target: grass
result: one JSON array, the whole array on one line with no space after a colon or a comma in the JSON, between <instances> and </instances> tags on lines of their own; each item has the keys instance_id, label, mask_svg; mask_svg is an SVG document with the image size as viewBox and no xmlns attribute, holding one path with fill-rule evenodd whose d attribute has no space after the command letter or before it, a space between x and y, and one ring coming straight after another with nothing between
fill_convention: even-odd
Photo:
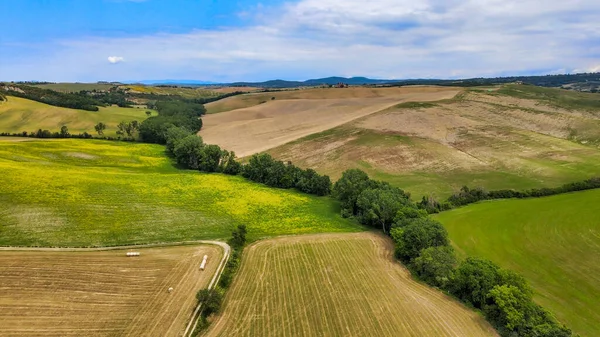
<instances>
[{"instance_id":1,"label":"grass","mask_svg":"<svg viewBox=\"0 0 600 337\"><path fill-rule=\"evenodd\" d=\"M510 188L519 190L532 188L551 187L596 176L600 170L600 150L553 137L528 133L524 136L515 131L510 131L512 139L508 141L487 136L482 138L468 133L462 137L470 142L461 149L450 147L425 138L390 132L375 131L347 125L311 135L268 151L275 157L284 160L289 160L302 167L311 167L324 174L328 174L335 180L339 178L344 170L351 168L362 169L375 179L387 181L410 192L416 200L425 195L433 195L439 198L446 198L464 186L483 187L489 190ZM482 159L490 164L465 166L465 156L461 151L479 156L482 148L488 157ZM531 152L524 155L520 152L520 148L529 148Z\"/></svg>"},{"instance_id":2,"label":"grass","mask_svg":"<svg viewBox=\"0 0 600 337\"><path fill-rule=\"evenodd\" d=\"M585 93L554 88L548 88L529 85L506 85L497 91L498 94L506 95L526 99L533 99L547 104L553 106L569 110L587 110L596 111L600 110L600 95L592 93Z\"/></svg>"},{"instance_id":3,"label":"grass","mask_svg":"<svg viewBox=\"0 0 600 337\"><path fill-rule=\"evenodd\" d=\"M80 133L86 131L91 134L96 134L94 127L98 122L104 122L107 126L105 133L106 136L116 136L117 126L121 121L129 121L136 120L140 122L144 120L148 117L145 112L149 109L126 108L114 107L102 107L96 112L57 107L34 101L16 97L8 97L8 101L4 102L0 102L0 132L20 132L24 131L31 132L40 129L47 129L53 132L59 131L62 125L67 125L71 133Z\"/></svg>"},{"instance_id":4,"label":"grass","mask_svg":"<svg viewBox=\"0 0 600 337\"><path fill-rule=\"evenodd\" d=\"M455 246L465 254L487 258L502 266L519 272L529 280L535 291L534 300L554 313L558 319L583 336L600 336L600 263L600 225L597 212L600 201L600 189L542 198L522 200L510 200L481 203L442 213L436 217L446 227Z\"/></svg>"},{"instance_id":5,"label":"grass","mask_svg":"<svg viewBox=\"0 0 600 337\"><path fill-rule=\"evenodd\" d=\"M39 246L100 246L205 239L223 239L229 237L232 229L239 224L247 224L250 239L286 234L359 231L363 228L340 217L338 204L331 199L310 196L287 190L274 189L248 182L240 177L177 170L164 154L164 147L157 145L68 139L48 141L0 142L0 182L3 187L0 199L0 245Z\"/></svg>"},{"instance_id":6,"label":"grass","mask_svg":"<svg viewBox=\"0 0 600 337\"><path fill-rule=\"evenodd\" d=\"M97 90L108 90L116 85L109 84L86 83L52 83L48 84L43 84L33 85L36 87L44 89L48 89L57 91L62 92L78 92L84 90L88 91Z\"/></svg>"},{"instance_id":7,"label":"grass","mask_svg":"<svg viewBox=\"0 0 600 337\"><path fill-rule=\"evenodd\" d=\"M90 252L0 251L0 260L2 291L0 295L0 336L181 336L196 302L194 294L208 285L216 270L223 253L219 246L196 246L147 248L137 250L141 255L135 258L126 258L124 250ZM205 271L199 270L198 265L205 254L210 257ZM175 288L171 293L167 292L168 287Z\"/></svg>"},{"instance_id":8,"label":"grass","mask_svg":"<svg viewBox=\"0 0 600 337\"><path fill-rule=\"evenodd\" d=\"M494 332L482 317L440 292L414 281L403 267L392 259L393 248L390 239L371 233L287 237L261 241L246 248L240 270L227 293L221 314L204 335L209 336L478 336L496 336Z\"/></svg>"},{"instance_id":9,"label":"grass","mask_svg":"<svg viewBox=\"0 0 600 337\"><path fill-rule=\"evenodd\" d=\"M212 90L208 90L203 88L175 87L176 88L168 87L149 86L143 85L126 85L121 88L128 88L134 91L148 94L167 95L177 95L186 98L205 98L216 97L222 94Z\"/></svg>"}]
</instances>

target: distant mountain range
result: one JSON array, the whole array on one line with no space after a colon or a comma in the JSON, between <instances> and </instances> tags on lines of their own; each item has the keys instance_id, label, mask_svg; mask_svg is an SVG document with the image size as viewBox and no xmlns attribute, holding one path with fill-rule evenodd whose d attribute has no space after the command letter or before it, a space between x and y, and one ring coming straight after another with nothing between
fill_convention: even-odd
<instances>
[{"instance_id":1,"label":"distant mountain range","mask_svg":"<svg viewBox=\"0 0 600 337\"><path fill-rule=\"evenodd\" d=\"M273 80L262 82L236 82L228 84L231 86L251 86L272 88L279 87L297 87L306 86L329 85L334 85L340 83L344 83L350 85L363 85L382 84L398 82L399 80L372 79L364 77L353 77L349 78L341 77L326 77L328 78L311 79L304 81L299 81Z\"/></svg>"},{"instance_id":2,"label":"distant mountain range","mask_svg":"<svg viewBox=\"0 0 600 337\"><path fill-rule=\"evenodd\" d=\"M132 84L157 85L189 85L193 86L208 85L214 85L220 83L215 82L195 80L183 80L166 79L162 80L153 80L131 81L125 81L121 83Z\"/></svg>"},{"instance_id":3,"label":"distant mountain range","mask_svg":"<svg viewBox=\"0 0 600 337\"><path fill-rule=\"evenodd\" d=\"M137 83L149 85L172 85L195 86L217 85L220 86L240 86L270 88L291 88L307 86L330 85L334 85L340 83L351 85L379 85L383 84L390 85L437 85L470 86L498 84L516 82L521 82L540 86L557 87L574 83L586 83L592 81L600 81L600 73L581 73L579 74L545 75L543 76L513 76L507 77L485 78L455 79L451 80L445 79L373 79L365 77L329 77L325 78L311 79L304 81L291 81L278 79L261 82L248 82L218 83L206 81L192 80L147 80L127 83Z\"/></svg>"}]
</instances>

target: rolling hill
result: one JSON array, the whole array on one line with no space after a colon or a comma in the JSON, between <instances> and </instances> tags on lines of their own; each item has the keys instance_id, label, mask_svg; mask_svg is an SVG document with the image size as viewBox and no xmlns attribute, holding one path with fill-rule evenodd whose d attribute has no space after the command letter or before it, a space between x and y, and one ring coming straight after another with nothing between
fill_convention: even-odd
<instances>
[{"instance_id":1,"label":"rolling hill","mask_svg":"<svg viewBox=\"0 0 600 337\"><path fill-rule=\"evenodd\" d=\"M390 107L405 101L432 101L454 97L460 91L454 88L423 87L411 88L330 88L324 88L239 95L205 105L209 114L203 117L204 127L199 133L207 143L216 144L227 149L235 151L238 156L243 157L266 150L314 133L323 131Z\"/></svg>"},{"instance_id":2,"label":"rolling hill","mask_svg":"<svg viewBox=\"0 0 600 337\"><path fill-rule=\"evenodd\" d=\"M62 125L66 125L71 133L80 133L86 131L91 134L95 134L94 126L99 122L105 123L108 127L105 131L105 135L110 136L116 136L117 126L121 121L128 122L134 120L141 122L148 117L145 112L149 109L110 107L100 107L98 111L91 111L72 109L53 106L30 100L16 97L8 96L6 101L0 101L0 132L7 132L16 133L25 131L30 132L40 129L47 129L51 131L59 131Z\"/></svg>"},{"instance_id":3,"label":"rolling hill","mask_svg":"<svg viewBox=\"0 0 600 337\"><path fill-rule=\"evenodd\" d=\"M321 132L313 134L267 151L278 159L291 161L299 166L313 168L336 179L348 168L361 168L375 178L388 181L409 191L418 198L429 193L439 198L446 197L464 185L494 189L510 188L521 189L554 186L595 176L600 170L600 95L571 92L564 90L517 85L468 89L451 100L423 103L403 103Z\"/></svg>"},{"instance_id":4,"label":"rolling hill","mask_svg":"<svg viewBox=\"0 0 600 337\"><path fill-rule=\"evenodd\" d=\"M99 246L228 238L235 225L246 224L250 239L287 234L359 231L363 228L339 216L339 207L332 199L315 197L286 190L272 189L237 177L178 170L165 155L163 146L108 141L67 139L46 141L15 138L0 141L0 182L3 187L0 199L0 246Z\"/></svg>"},{"instance_id":5,"label":"rolling hill","mask_svg":"<svg viewBox=\"0 0 600 337\"><path fill-rule=\"evenodd\" d=\"M597 209L600 202L600 190L591 190L542 198L523 200L508 200L479 203L439 214L436 218L442 222L449 231L450 237L457 249L465 254L487 258L502 266L518 272L525 276L532 285L535 291L534 300L555 314L559 320L565 323L582 336L600 336L600 305L598 299L600 292L600 228Z\"/></svg>"}]
</instances>

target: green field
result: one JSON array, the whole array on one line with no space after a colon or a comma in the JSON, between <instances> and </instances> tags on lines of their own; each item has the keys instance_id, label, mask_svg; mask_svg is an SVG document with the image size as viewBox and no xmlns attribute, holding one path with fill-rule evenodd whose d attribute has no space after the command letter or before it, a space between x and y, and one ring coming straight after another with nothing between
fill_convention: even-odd
<instances>
[{"instance_id":1,"label":"green field","mask_svg":"<svg viewBox=\"0 0 600 337\"><path fill-rule=\"evenodd\" d=\"M521 273L530 281L535 291L534 300L556 315L558 319L583 336L600 336L600 253L600 217L598 211L600 203L600 189L535 199L485 202L438 214L437 219L445 225L455 246L464 254L487 258L505 267Z\"/></svg>"},{"instance_id":2,"label":"green field","mask_svg":"<svg viewBox=\"0 0 600 337\"><path fill-rule=\"evenodd\" d=\"M91 134L96 135L94 127L98 122L102 122L106 124L108 128L104 132L106 136L116 136L117 125L122 121L128 122L134 120L141 122L148 117L146 114L147 109L112 107L100 107L97 112L58 107L49 105L31 100L9 96L8 101L0 102L0 132L21 132L25 131L30 132L40 129L47 129L53 132L58 131L62 125L66 125L71 133L78 133L86 131Z\"/></svg>"},{"instance_id":3,"label":"green field","mask_svg":"<svg viewBox=\"0 0 600 337\"><path fill-rule=\"evenodd\" d=\"M46 141L13 139L7 138L0 142L0 182L3 186L0 195L0 245L43 246L96 246L206 239L223 239L229 237L235 225L247 224L250 239L286 234L360 231L361 227L340 217L338 205L331 199L314 197L287 190L279 190L248 182L242 178L175 169L165 154L164 146L142 144L68 139Z\"/></svg>"}]
</instances>

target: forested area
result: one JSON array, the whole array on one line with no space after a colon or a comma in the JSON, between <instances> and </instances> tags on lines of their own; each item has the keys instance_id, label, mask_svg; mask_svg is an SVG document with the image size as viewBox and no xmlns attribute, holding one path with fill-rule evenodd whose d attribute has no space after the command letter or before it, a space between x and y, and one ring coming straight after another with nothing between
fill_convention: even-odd
<instances>
[{"instance_id":1,"label":"forested area","mask_svg":"<svg viewBox=\"0 0 600 337\"><path fill-rule=\"evenodd\" d=\"M4 87L6 94L12 96L28 99L47 104L61 107L91 111L98 111L98 105L102 105L98 101L89 96L70 93L63 93L52 90L39 88L32 86L9 84L4 84L0 83L0 87Z\"/></svg>"},{"instance_id":2,"label":"forested area","mask_svg":"<svg viewBox=\"0 0 600 337\"><path fill-rule=\"evenodd\" d=\"M573 335L570 329L558 323L552 315L532 300L533 291L523 277L509 270L503 269L488 260L470 257L463 261L459 261L449 241L448 233L440 223L428 217L428 213L410 200L410 195L402 190L387 183L370 179L367 174L357 169L346 170L340 179L333 185L332 195L342 203L342 216L353 217L362 224L378 228L391 237L395 244L395 255L417 276L424 282L448 292L466 304L480 310L502 336L538 337L543 336L564 337Z\"/></svg>"}]
</instances>

